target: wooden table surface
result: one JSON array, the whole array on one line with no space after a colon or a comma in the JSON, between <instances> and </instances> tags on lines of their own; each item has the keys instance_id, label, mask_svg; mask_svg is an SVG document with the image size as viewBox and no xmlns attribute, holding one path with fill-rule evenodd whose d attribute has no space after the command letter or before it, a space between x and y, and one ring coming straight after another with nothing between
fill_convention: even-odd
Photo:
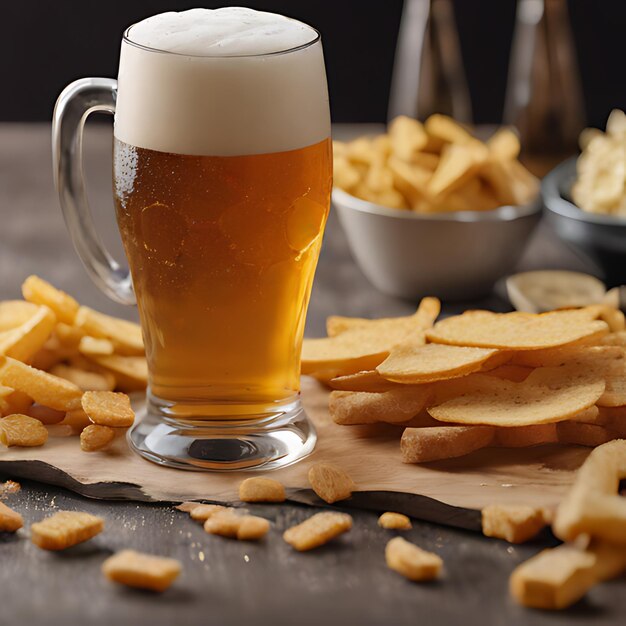
<instances>
[{"instance_id":1,"label":"wooden table surface","mask_svg":"<svg viewBox=\"0 0 626 626\"><path fill-rule=\"evenodd\" d=\"M252 506L251 510L272 520L273 529L265 541L254 545L206 535L200 526L170 506L88 500L67 491L37 483L24 482L21 493L11 497L10 504L23 513L27 526L55 509L81 509L105 517L107 530L94 540L59 554L47 553L32 546L24 529L14 536L0 533L0 625L21 624L54 626L72 623L111 625L206 624L408 624L505 624L510 625L623 624L626 613L626 587L623 579L598 586L571 610L552 614L526 610L514 604L507 595L508 574L520 562L555 541L547 534L534 543L516 547L475 534L415 521L406 538L440 554L445 562L445 573L440 583L414 585L385 567L383 549L391 533L378 528L374 512L353 512L355 528L336 543L307 554L296 553L280 539L282 530L315 512L310 508L292 505ZM76 296L81 302L113 314L133 318L136 312L111 303L90 283L69 242L53 188L48 125L0 125L0 299L19 297L19 286L26 276L35 272ZM414 303L392 299L373 290L353 262L336 218L330 217L311 304L307 330L308 335L322 335L326 315L390 316L409 313ZM184 564L183 575L163 596L115 587L102 578L99 565L113 550L132 548L179 558ZM86 139L86 166L95 217L105 241L121 256L110 194L110 128L102 125L89 130ZM519 267L524 268L590 269L542 228L538 229ZM496 293L485 301L456 304L447 311L458 310L470 305L506 309L508 303ZM355 131L339 127L338 134Z\"/></svg>"}]
</instances>

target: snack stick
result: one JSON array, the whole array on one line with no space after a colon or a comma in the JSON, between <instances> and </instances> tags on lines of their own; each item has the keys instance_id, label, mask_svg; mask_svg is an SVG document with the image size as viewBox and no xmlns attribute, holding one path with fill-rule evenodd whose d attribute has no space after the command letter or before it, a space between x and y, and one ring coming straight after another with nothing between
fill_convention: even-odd
<instances>
[{"instance_id":1,"label":"snack stick","mask_svg":"<svg viewBox=\"0 0 626 626\"><path fill-rule=\"evenodd\" d=\"M593 449L577 473L572 487L558 507L553 525L554 534L565 541L575 540L581 534L622 545L626 544L626 501L618 493L619 481L626 477L626 439L617 439Z\"/></svg>"},{"instance_id":2,"label":"snack stick","mask_svg":"<svg viewBox=\"0 0 626 626\"><path fill-rule=\"evenodd\" d=\"M84 306L81 306L76 314L75 325L82 330L88 335L98 338L111 340L121 346L123 346L133 355L144 355L144 346L140 325L131 322L106 315Z\"/></svg>"},{"instance_id":3,"label":"snack stick","mask_svg":"<svg viewBox=\"0 0 626 626\"><path fill-rule=\"evenodd\" d=\"M567 608L584 596L587 591L597 583L617 576L626 569L626 549L603 542L593 542L586 549L573 544L564 544L552 549L545 550L518 566L511 575L509 585L512 596L522 605L533 608L554 610Z\"/></svg>"},{"instance_id":4,"label":"snack stick","mask_svg":"<svg viewBox=\"0 0 626 626\"><path fill-rule=\"evenodd\" d=\"M440 427L406 428L403 433L401 440L401 454L403 463L421 463L459 457L488 446L494 441L494 428L487 426L442 426Z\"/></svg>"},{"instance_id":5,"label":"snack stick","mask_svg":"<svg viewBox=\"0 0 626 626\"><path fill-rule=\"evenodd\" d=\"M97 372L71 366L62 364L57 364L50 369L50 373L61 378L71 381L84 391L114 391L116 382L113 374L105 371Z\"/></svg>"},{"instance_id":6,"label":"snack stick","mask_svg":"<svg viewBox=\"0 0 626 626\"><path fill-rule=\"evenodd\" d=\"M352 519L350 515L344 513L332 512L321 512L310 517L303 522L286 530L283 534L283 539L298 551L307 551L323 545L327 543L336 537L350 530L352 526Z\"/></svg>"},{"instance_id":7,"label":"snack stick","mask_svg":"<svg viewBox=\"0 0 626 626\"><path fill-rule=\"evenodd\" d=\"M56 318L53 312L46 306L39 306L32 316L17 327L0 333L0 353L24 362L32 358L44 345L50 336L56 324Z\"/></svg>"},{"instance_id":8,"label":"snack stick","mask_svg":"<svg viewBox=\"0 0 626 626\"><path fill-rule=\"evenodd\" d=\"M38 404L31 404L31 405L24 413L24 414L36 419L45 425L59 424L65 417L65 412L55 410Z\"/></svg>"},{"instance_id":9,"label":"snack stick","mask_svg":"<svg viewBox=\"0 0 626 626\"><path fill-rule=\"evenodd\" d=\"M540 445L558 442L557 431L558 424L550 423L516 427L496 427L495 434L494 445L499 447L512 448L530 447Z\"/></svg>"},{"instance_id":10,"label":"snack stick","mask_svg":"<svg viewBox=\"0 0 626 626\"><path fill-rule=\"evenodd\" d=\"M31 318L38 309L38 305L28 302L20 300L8 300L4 301L0 301L0 333L13 329L20 326Z\"/></svg>"},{"instance_id":11,"label":"snack stick","mask_svg":"<svg viewBox=\"0 0 626 626\"><path fill-rule=\"evenodd\" d=\"M556 424L558 441L561 443L579 445L591 447L596 447L608 442L615 438L611 431L599 424L571 421L567 421Z\"/></svg>"},{"instance_id":12,"label":"snack stick","mask_svg":"<svg viewBox=\"0 0 626 626\"><path fill-rule=\"evenodd\" d=\"M78 349L81 354L87 356L112 355L115 351L113 342L108 339L98 338L92 337L88 335L84 335L79 341Z\"/></svg>"},{"instance_id":13,"label":"snack stick","mask_svg":"<svg viewBox=\"0 0 626 626\"><path fill-rule=\"evenodd\" d=\"M82 393L79 387L68 381L37 369L9 357L0 356L0 384L11 387L24 393L40 404L55 409L68 411L80 407L80 400Z\"/></svg>"},{"instance_id":14,"label":"snack stick","mask_svg":"<svg viewBox=\"0 0 626 626\"><path fill-rule=\"evenodd\" d=\"M31 275L26 279L22 285L22 293L25 300L35 304L44 305L51 309L60 322L73 325L79 306L78 302L73 298L64 292L54 287L49 283L35 275Z\"/></svg>"},{"instance_id":15,"label":"snack stick","mask_svg":"<svg viewBox=\"0 0 626 626\"><path fill-rule=\"evenodd\" d=\"M377 422L396 423L405 422L415 416L425 407L431 396L432 391L427 384L417 386L405 386L382 393L334 391L330 393L329 404L329 412L331 417L337 424L348 425L377 423Z\"/></svg>"}]
</instances>

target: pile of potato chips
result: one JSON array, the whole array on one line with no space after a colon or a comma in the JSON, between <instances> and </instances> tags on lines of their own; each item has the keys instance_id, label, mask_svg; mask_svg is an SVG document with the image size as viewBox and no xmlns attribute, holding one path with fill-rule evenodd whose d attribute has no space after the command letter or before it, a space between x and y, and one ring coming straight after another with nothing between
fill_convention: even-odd
<instances>
[{"instance_id":1,"label":"pile of potato chips","mask_svg":"<svg viewBox=\"0 0 626 626\"><path fill-rule=\"evenodd\" d=\"M330 413L336 423L346 425L381 423L396 424L405 428L400 445L404 462L425 462L464 455L480 448L492 446L519 447L551 443L567 443L596 446L626 434L626 327L623 313L604 304L538 314L516 312L503 314L475 310L436 322L440 307L436 298L424 298L414 316L376 320L330 317L327 323L328 338L304 340L301 370L331 386Z\"/></svg>"},{"instance_id":2,"label":"pile of potato chips","mask_svg":"<svg viewBox=\"0 0 626 626\"><path fill-rule=\"evenodd\" d=\"M626 115L620 110L612 110L608 118L605 133L595 128L584 129L580 137L580 145L582 153L577 162L577 179L572 188L572 198L578 207L588 212L621 216L626 216Z\"/></svg>"},{"instance_id":3,"label":"pile of potato chips","mask_svg":"<svg viewBox=\"0 0 626 626\"><path fill-rule=\"evenodd\" d=\"M73 298L36 276L30 276L22 286L24 300L0 301L0 418L0 430L4 420L9 424L13 419L12 429L17 441L29 442L14 445L35 445L36 438L28 439L28 429L33 427L31 417L44 424L60 424L69 426L77 434L94 422L85 411L84 392L101 392L145 390L147 382L147 366L141 332L139 325L103 314L79 304ZM130 408L127 398L121 394L106 393L98 398L108 406L99 408L115 413L121 401Z\"/></svg>"},{"instance_id":4,"label":"pile of potato chips","mask_svg":"<svg viewBox=\"0 0 626 626\"><path fill-rule=\"evenodd\" d=\"M427 119L424 124L404 116L397 117L389 124L388 133L373 137L362 137L347 143L334 141L334 185L357 197L386 207L411 210L421 213L488 210L505 205L520 205L534 201L538 192L538 181L517 159L520 149L518 137L508 128L501 128L485 143L475 138L463 127L447 116L436 114Z\"/></svg>"}]
</instances>

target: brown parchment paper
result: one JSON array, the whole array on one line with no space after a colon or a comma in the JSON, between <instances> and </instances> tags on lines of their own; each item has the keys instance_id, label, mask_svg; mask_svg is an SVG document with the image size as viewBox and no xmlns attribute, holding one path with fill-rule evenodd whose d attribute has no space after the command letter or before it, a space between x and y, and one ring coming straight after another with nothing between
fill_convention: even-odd
<instances>
[{"instance_id":1,"label":"brown parchment paper","mask_svg":"<svg viewBox=\"0 0 626 626\"><path fill-rule=\"evenodd\" d=\"M308 489L307 472L311 464L321 461L334 462L348 471L358 485L358 491L346 505L377 509L393 508L424 519L471 528L479 523L477 516L464 517L458 508L476 510L490 503L524 503L539 506L555 506L573 480L574 473L588 453L587 449L571 446L545 446L527 449L485 449L463 458L421 465L406 465L400 461L399 444L402 428L393 426L338 426L331 421L327 409L328 391L308 377L304 377L302 395L306 410L318 429L318 445L310 457L290 467L272 472L272 476L287 485L290 500L313 504L322 502ZM163 501L202 500L236 502L238 483L250 473L206 473L165 468L147 461L130 451L124 437L120 436L109 451L86 453L81 451L77 437L69 435L65 427L51 426L49 442L41 448L0 448L0 472L12 478L28 478L63 486L91 497Z\"/></svg>"}]
</instances>

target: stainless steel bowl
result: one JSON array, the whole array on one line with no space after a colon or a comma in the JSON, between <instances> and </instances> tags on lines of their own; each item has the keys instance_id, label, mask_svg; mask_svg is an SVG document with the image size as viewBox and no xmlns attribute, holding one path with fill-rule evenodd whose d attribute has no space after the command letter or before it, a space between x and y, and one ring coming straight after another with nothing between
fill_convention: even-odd
<instances>
[{"instance_id":1,"label":"stainless steel bowl","mask_svg":"<svg viewBox=\"0 0 626 626\"><path fill-rule=\"evenodd\" d=\"M546 176L542 183L542 196L546 211L546 220L556 232L558 236L575 249L588 257L596 264L603 275L604 282L610 287L626 283L626 219L586 212L577 207L571 200L570 191L576 176L576 158L571 158L559 165Z\"/></svg>"},{"instance_id":2,"label":"stainless steel bowl","mask_svg":"<svg viewBox=\"0 0 626 626\"><path fill-rule=\"evenodd\" d=\"M391 295L414 300L429 294L447 300L472 299L489 293L495 282L513 269L540 218L541 200L522 206L506 206L486 211L440 213L429 215L387 208L357 198L335 188L332 198L351 250L364 275L380 290Z\"/></svg>"}]
</instances>

